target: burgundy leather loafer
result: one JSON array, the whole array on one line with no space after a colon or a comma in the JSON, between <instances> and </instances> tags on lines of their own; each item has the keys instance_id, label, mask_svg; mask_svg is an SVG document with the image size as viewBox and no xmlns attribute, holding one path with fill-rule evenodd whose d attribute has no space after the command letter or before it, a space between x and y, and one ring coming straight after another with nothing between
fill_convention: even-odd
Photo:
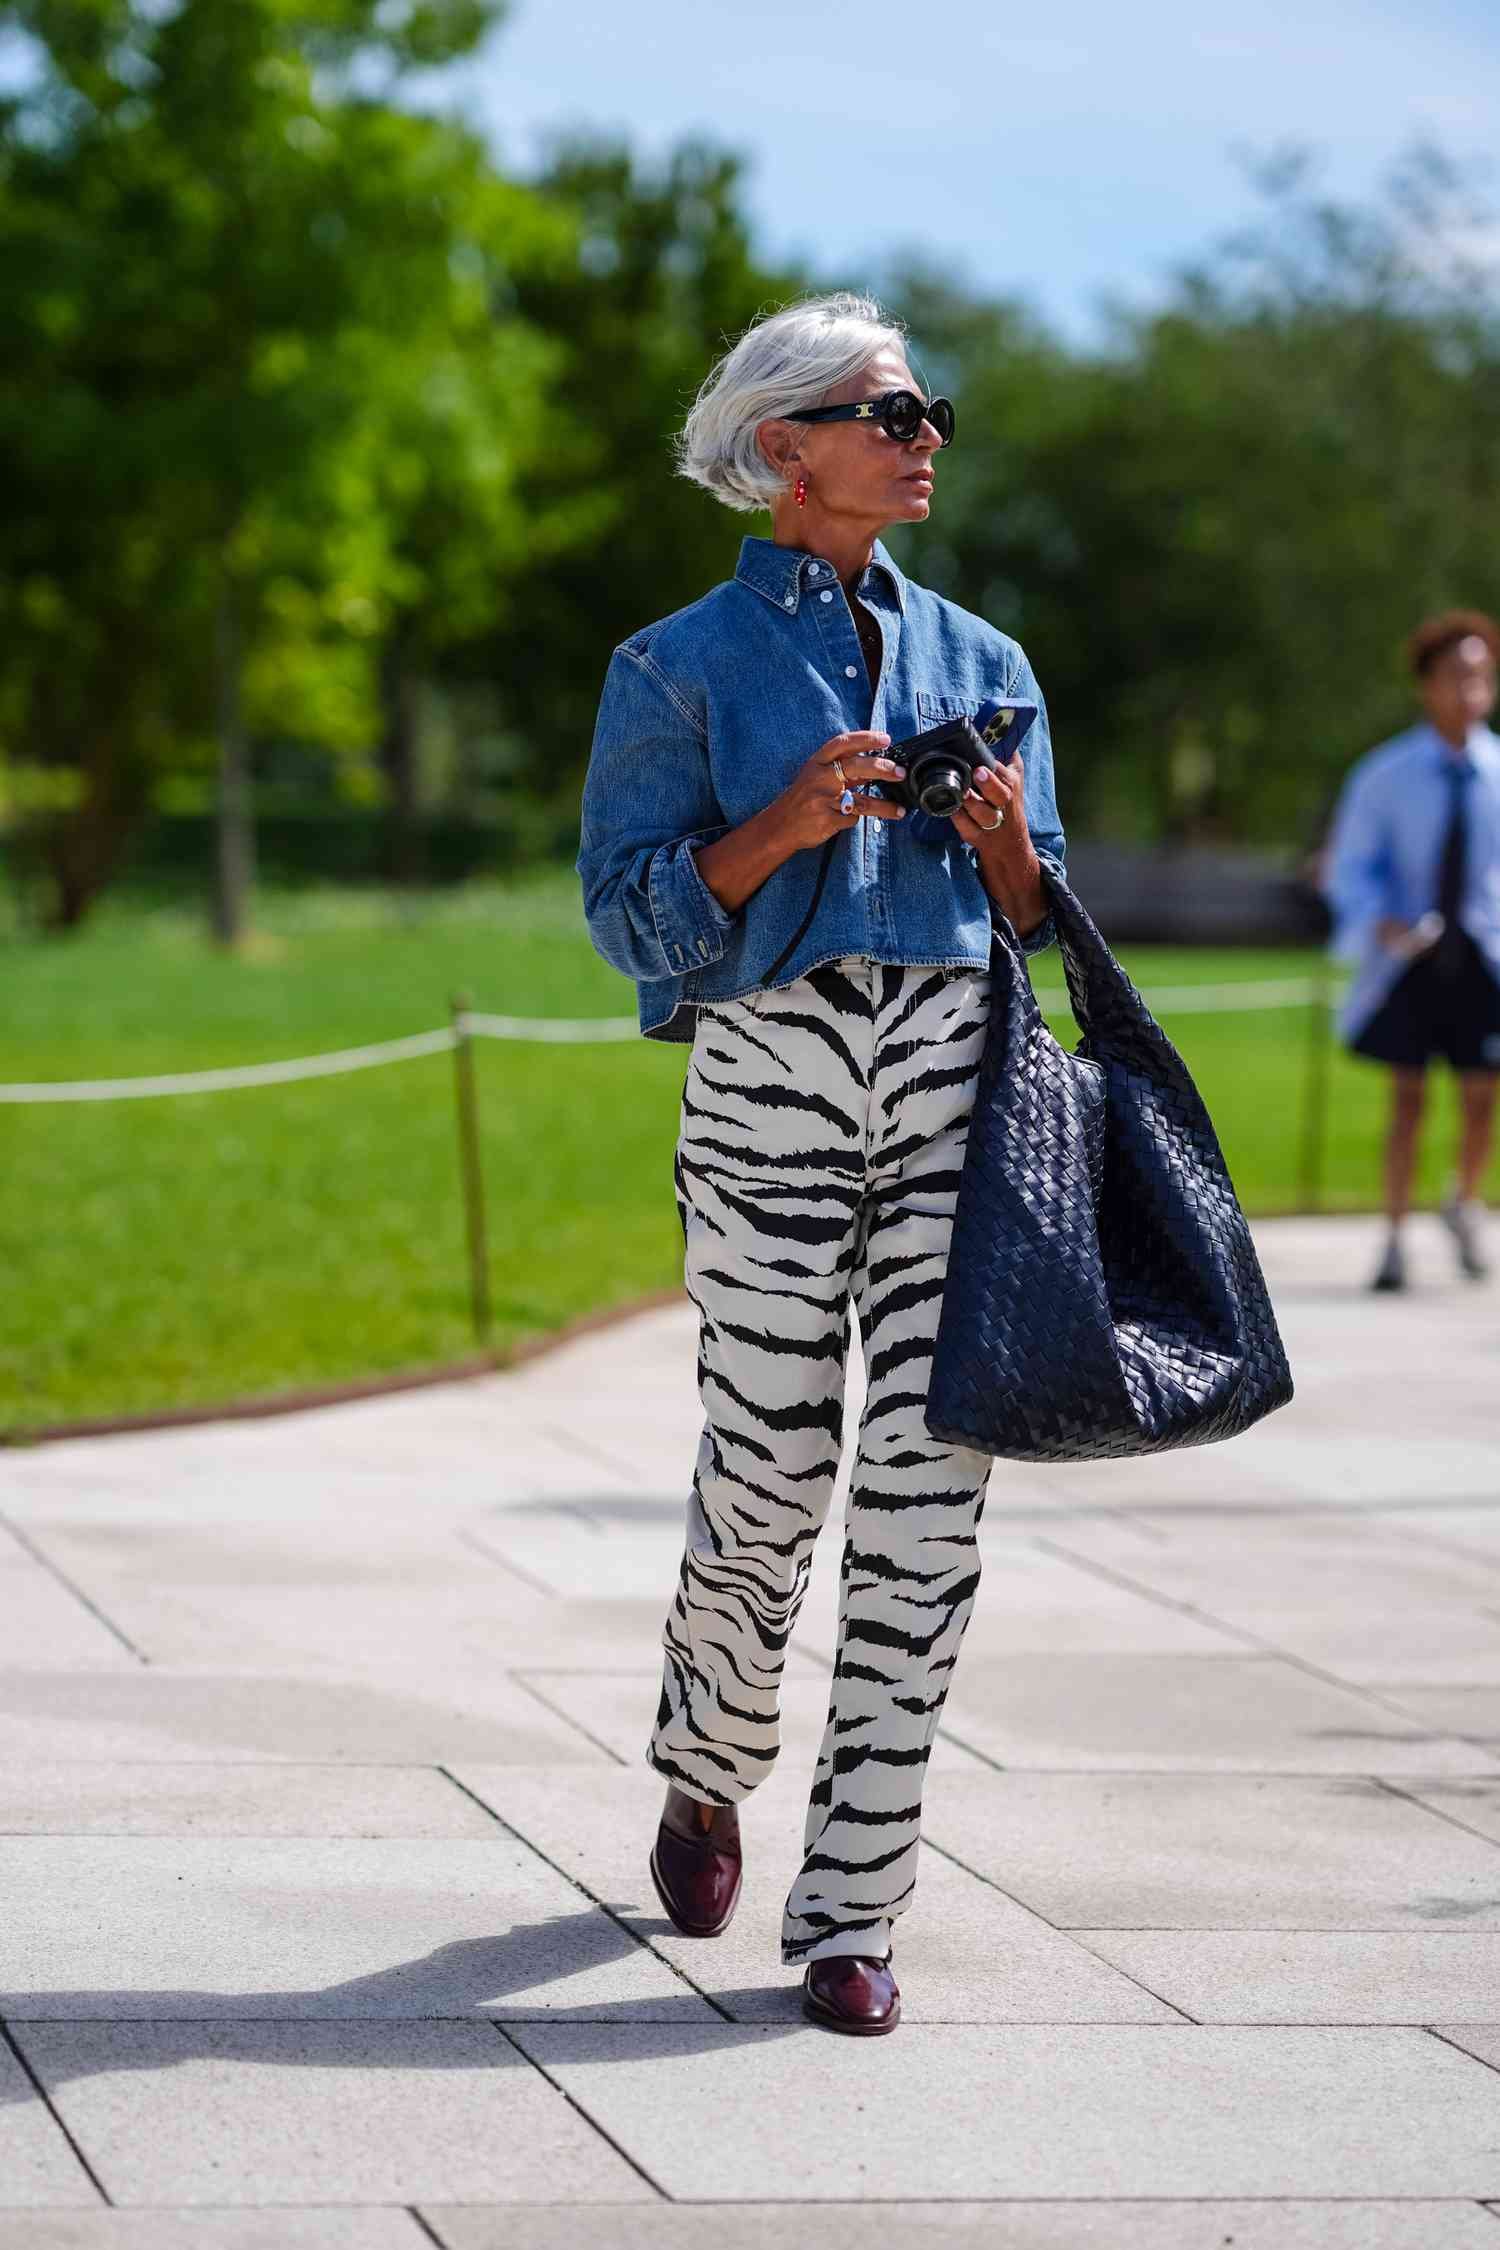
<instances>
[{"instance_id":1,"label":"burgundy leather loafer","mask_svg":"<svg viewBox=\"0 0 1500 2250\"><path fill-rule=\"evenodd\" d=\"M737 1807L706 1804L669 1785L666 1804L650 1856L650 1872L660 1900L674 1926L685 1935L708 1938L720 1934L733 1916L741 1888L742 1858Z\"/></svg>"},{"instance_id":2,"label":"burgundy leather loafer","mask_svg":"<svg viewBox=\"0 0 1500 2250\"><path fill-rule=\"evenodd\" d=\"M811 1960L805 1971L803 1985L803 2011L810 2020L839 2032L867 2036L893 2031L900 2019L901 2003L890 1960L854 1955L834 1955Z\"/></svg>"}]
</instances>

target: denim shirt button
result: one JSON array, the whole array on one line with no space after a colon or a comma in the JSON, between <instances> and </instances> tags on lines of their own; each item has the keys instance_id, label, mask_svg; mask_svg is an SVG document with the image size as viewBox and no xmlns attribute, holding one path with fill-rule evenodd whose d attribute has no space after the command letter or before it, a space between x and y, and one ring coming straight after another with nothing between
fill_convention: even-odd
<instances>
[{"instance_id":1,"label":"denim shirt button","mask_svg":"<svg viewBox=\"0 0 1500 2250\"><path fill-rule=\"evenodd\" d=\"M857 678L857 667L852 664L845 666L845 677L852 679Z\"/></svg>"},{"instance_id":2,"label":"denim shirt button","mask_svg":"<svg viewBox=\"0 0 1500 2250\"><path fill-rule=\"evenodd\" d=\"M826 603L830 603L833 598L831 590L824 590L820 595L820 600Z\"/></svg>"},{"instance_id":3,"label":"denim shirt button","mask_svg":"<svg viewBox=\"0 0 1500 2250\"><path fill-rule=\"evenodd\" d=\"M784 608L791 609L795 607L795 595L789 592L784 598Z\"/></svg>"}]
</instances>

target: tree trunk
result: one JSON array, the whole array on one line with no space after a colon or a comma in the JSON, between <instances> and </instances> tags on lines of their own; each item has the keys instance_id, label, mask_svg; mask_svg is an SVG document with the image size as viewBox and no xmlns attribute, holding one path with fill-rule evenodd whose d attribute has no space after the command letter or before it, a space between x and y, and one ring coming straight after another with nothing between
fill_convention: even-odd
<instances>
[{"instance_id":1,"label":"tree trunk","mask_svg":"<svg viewBox=\"0 0 1500 2250\"><path fill-rule=\"evenodd\" d=\"M216 810L216 857L213 922L216 939L225 946L237 946L248 933L255 868L255 841L249 749L244 726L241 689L242 625L240 589L227 571L221 587L216 624L216 672L218 756Z\"/></svg>"},{"instance_id":2,"label":"tree trunk","mask_svg":"<svg viewBox=\"0 0 1500 2250\"><path fill-rule=\"evenodd\" d=\"M403 635L398 629L387 638L381 655L381 694L384 722L380 757L390 791L388 865L395 882L407 887L421 882L426 870L420 819L418 763L418 715L419 681Z\"/></svg>"},{"instance_id":3,"label":"tree trunk","mask_svg":"<svg viewBox=\"0 0 1500 2250\"><path fill-rule=\"evenodd\" d=\"M90 756L79 760L85 786L80 804L43 828L37 856L51 883L43 917L45 927L66 930L80 926L94 903L112 879L146 812L147 792L138 777L122 778L99 751L97 737Z\"/></svg>"}]
</instances>

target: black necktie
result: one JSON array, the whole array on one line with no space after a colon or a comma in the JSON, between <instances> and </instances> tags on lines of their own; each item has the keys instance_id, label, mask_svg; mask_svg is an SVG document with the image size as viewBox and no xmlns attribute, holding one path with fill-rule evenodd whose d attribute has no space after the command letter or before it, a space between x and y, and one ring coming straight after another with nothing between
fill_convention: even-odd
<instances>
[{"instance_id":1,"label":"black necktie","mask_svg":"<svg viewBox=\"0 0 1500 2250\"><path fill-rule=\"evenodd\" d=\"M1436 906L1444 921L1444 930L1435 950L1435 964L1448 975L1457 972L1467 951L1459 918L1464 892L1467 838L1467 810L1466 785L1470 769L1467 762L1451 755L1448 777L1451 791L1451 809L1440 862Z\"/></svg>"}]
</instances>

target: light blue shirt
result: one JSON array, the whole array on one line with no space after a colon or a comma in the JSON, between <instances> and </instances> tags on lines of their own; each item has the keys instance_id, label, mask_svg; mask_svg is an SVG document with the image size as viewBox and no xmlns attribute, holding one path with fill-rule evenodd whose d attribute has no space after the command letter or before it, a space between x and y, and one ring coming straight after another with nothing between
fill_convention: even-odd
<instances>
[{"instance_id":1,"label":"light blue shirt","mask_svg":"<svg viewBox=\"0 0 1500 2250\"><path fill-rule=\"evenodd\" d=\"M1456 761L1468 767L1465 879L1458 919L1475 941L1500 982L1500 737L1480 721L1471 726L1463 751L1455 749L1425 717L1368 752L1349 770L1335 810L1321 887L1334 915L1332 950L1357 966L1341 1008L1338 1026L1347 1040L1356 1037L1409 964L1378 945L1375 927L1387 915L1411 923L1437 906L1441 860L1453 803L1451 774Z\"/></svg>"},{"instance_id":2,"label":"light blue shirt","mask_svg":"<svg viewBox=\"0 0 1500 2250\"><path fill-rule=\"evenodd\" d=\"M879 626L883 658L874 695L848 598L831 562L761 537L745 537L735 578L618 644L608 665L583 792L577 862L590 938L601 957L635 981L642 1034L681 1043L693 1038L695 1003L733 999L758 986L800 924L813 896L821 848L794 851L734 913L725 909L697 871L695 848L744 823L778 796L822 743L841 732L872 728L899 740L1005 696L1035 702L1039 713L1021 745L1027 821L1037 852L1064 867L1046 704L1020 644L975 615L904 576L879 540L854 594ZM825 961L856 952L882 962L988 968L998 910L981 880L976 850L947 820L912 808L898 821L868 814L835 835L828 875L812 921L774 980L781 986ZM1039 952L1054 936L1050 915L1024 943Z\"/></svg>"}]
</instances>

